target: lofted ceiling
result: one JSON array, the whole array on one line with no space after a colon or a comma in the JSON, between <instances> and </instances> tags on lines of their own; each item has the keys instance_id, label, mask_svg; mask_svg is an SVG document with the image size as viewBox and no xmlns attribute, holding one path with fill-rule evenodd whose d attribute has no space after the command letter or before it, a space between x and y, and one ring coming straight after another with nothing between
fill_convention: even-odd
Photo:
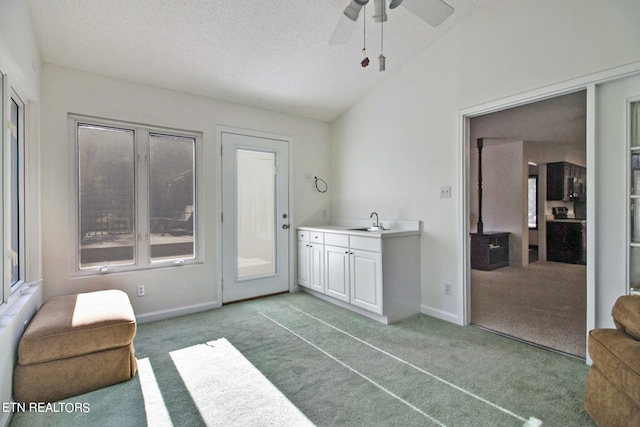
<instances>
[{"instance_id":1,"label":"lofted ceiling","mask_svg":"<svg viewBox=\"0 0 640 427\"><path fill-rule=\"evenodd\" d=\"M433 28L401 6L387 12L388 20L384 25L384 54L386 58L386 72L378 72L378 59L380 52L380 25L371 21L373 6L367 6L367 53L371 60L369 67L361 68L363 40L362 13L349 42L343 45L330 45L329 38L349 0L234 0L28 0L43 62L223 100L325 121L332 121L379 83L390 76L460 22L492 0L446 0L456 11L437 28Z\"/></svg>"}]
</instances>

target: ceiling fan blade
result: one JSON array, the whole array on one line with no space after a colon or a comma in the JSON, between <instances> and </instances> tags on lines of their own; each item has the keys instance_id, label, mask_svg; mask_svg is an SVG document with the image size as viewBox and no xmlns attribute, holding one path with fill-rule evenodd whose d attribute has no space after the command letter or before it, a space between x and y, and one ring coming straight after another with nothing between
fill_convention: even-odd
<instances>
[{"instance_id":1,"label":"ceiling fan blade","mask_svg":"<svg viewBox=\"0 0 640 427\"><path fill-rule=\"evenodd\" d=\"M411 12L432 26L437 27L453 13L454 9L442 0L403 0L401 4Z\"/></svg>"},{"instance_id":2,"label":"ceiling fan blade","mask_svg":"<svg viewBox=\"0 0 640 427\"><path fill-rule=\"evenodd\" d=\"M351 0L350 4L345 9L343 14L341 14L335 29L334 30L330 39L330 44L344 44L348 42L353 31L361 9L369 0Z\"/></svg>"},{"instance_id":3,"label":"ceiling fan blade","mask_svg":"<svg viewBox=\"0 0 640 427\"><path fill-rule=\"evenodd\" d=\"M346 44L349 40L353 32L357 22L351 20L342 13L337 24L331 36L329 43L334 45L341 44Z\"/></svg>"}]
</instances>

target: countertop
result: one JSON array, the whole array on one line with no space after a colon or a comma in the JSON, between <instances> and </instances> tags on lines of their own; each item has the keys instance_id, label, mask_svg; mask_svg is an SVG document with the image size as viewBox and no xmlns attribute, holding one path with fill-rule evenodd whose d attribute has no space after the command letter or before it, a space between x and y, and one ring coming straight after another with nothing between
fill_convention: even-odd
<instances>
[{"instance_id":1,"label":"countertop","mask_svg":"<svg viewBox=\"0 0 640 427\"><path fill-rule=\"evenodd\" d=\"M340 234L345 234L372 237L387 238L407 236L417 235L421 235L420 221L379 221L384 225L385 229L378 231L368 231L352 230L355 228L363 228L371 226L371 221L367 219L364 224L359 220L344 220L351 223L307 226L301 226L297 229L318 232L326 232Z\"/></svg>"},{"instance_id":2,"label":"countertop","mask_svg":"<svg viewBox=\"0 0 640 427\"><path fill-rule=\"evenodd\" d=\"M586 219L570 218L566 218L568 219L547 219L547 222L551 222L570 223L579 223L586 224Z\"/></svg>"}]
</instances>

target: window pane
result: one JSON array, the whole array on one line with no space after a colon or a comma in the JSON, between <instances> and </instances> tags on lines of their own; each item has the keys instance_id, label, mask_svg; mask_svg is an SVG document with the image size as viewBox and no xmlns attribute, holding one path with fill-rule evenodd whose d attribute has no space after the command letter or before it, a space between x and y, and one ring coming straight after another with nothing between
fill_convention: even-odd
<instances>
[{"instance_id":1,"label":"window pane","mask_svg":"<svg viewBox=\"0 0 640 427\"><path fill-rule=\"evenodd\" d=\"M17 103L11 98L10 109L11 107L11 135L10 139L11 163L11 180L10 184L11 188L10 200L11 206L11 248L12 252L11 277L11 285L13 286L19 283L22 278L20 274L21 268L20 264L22 261L20 258L21 251L20 242L20 228L21 224L20 211L20 169L20 147L19 142L22 137L19 133L20 127L20 109Z\"/></svg>"},{"instance_id":2,"label":"window pane","mask_svg":"<svg viewBox=\"0 0 640 427\"><path fill-rule=\"evenodd\" d=\"M187 138L150 134L150 186L150 233L151 256L152 261L164 259L187 258L194 257L194 164L195 142L194 138Z\"/></svg>"},{"instance_id":3,"label":"window pane","mask_svg":"<svg viewBox=\"0 0 640 427\"><path fill-rule=\"evenodd\" d=\"M134 131L81 124L78 127L79 173L79 220L80 242L80 268L113 264L129 264L134 263L135 232L134 227Z\"/></svg>"},{"instance_id":4,"label":"window pane","mask_svg":"<svg viewBox=\"0 0 640 427\"><path fill-rule=\"evenodd\" d=\"M630 289L634 291L640 291L640 247L630 247L630 257L629 261L630 273L629 277L630 281Z\"/></svg>"},{"instance_id":5,"label":"window pane","mask_svg":"<svg viewBox=\"0 0 640 427\"><path fill-rule=\"evenodd\" d=\"M528 228L537 228L537 177L529 177L528 182Z\"/></svg>"},{"instance_id":6,"label":"window pane","mask_svg":"<svg viewBox=\"0 0 640 427\"><path fill-rule=\"evenodd\" d=\"M239 279L271 274L275 273L275 172L276 160L275 153L237 149L237 275Z\"/></svg>"}]
</instances>

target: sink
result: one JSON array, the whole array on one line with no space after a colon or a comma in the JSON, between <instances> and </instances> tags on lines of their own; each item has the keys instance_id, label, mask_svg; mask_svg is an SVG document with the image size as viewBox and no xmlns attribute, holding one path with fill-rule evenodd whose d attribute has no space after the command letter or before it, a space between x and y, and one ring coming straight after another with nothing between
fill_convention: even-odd
<instances>
[{"instance_id":1,"label":"sink","mask_svg":"<svg viewBox=\"0 0 640 427\"><path fill-rule=\"evenodd\" d=\"M381 231L385 230L384 228L380 227L372 227L366 228L368 227L364 227L362 228L352 228L347 230L352 231L365 231L370 232Z\"/></svg>"}]
</instances>

